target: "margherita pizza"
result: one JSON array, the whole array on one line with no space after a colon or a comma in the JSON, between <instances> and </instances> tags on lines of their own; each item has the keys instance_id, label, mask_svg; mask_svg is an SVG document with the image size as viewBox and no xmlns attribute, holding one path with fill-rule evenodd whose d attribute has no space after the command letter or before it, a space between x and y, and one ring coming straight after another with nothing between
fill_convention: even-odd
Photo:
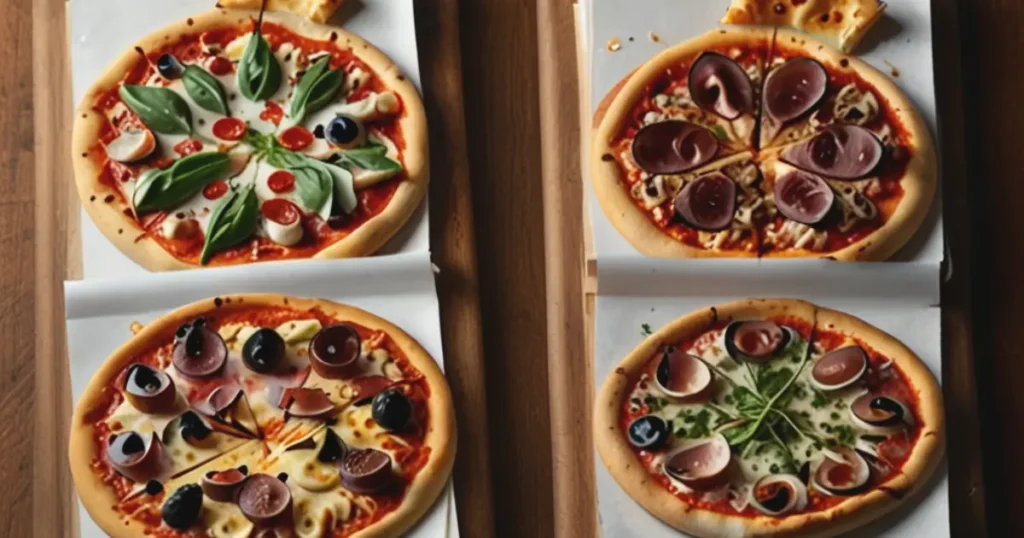
<instances>
[{"instance_id":1,"label":"margherita pizza","mask_svg":"<svg viewBox=\"0 0 1024 538\"><path fill-rule=\"evenodd\" d=\"M782 30L719 29L669 49L650 60L615 89L598 112L591 163L591 176L597 196L609 220L641 253L667 257L826 257L844 260L885 260L908 241L926 217L937 183L936 157L926 125L900 90L888 78L864 62L794 32Z\"/></svg>"},{"instance_id":2,"label":"margherita pizza","mask_svg":"<svg viewBox=\"0 0 1024 538\"><path fill-rule=\"evenodd\" d=\"M454 461L455 429L451 398L445 379L432 358L401 329L364 311L326 301L269 295L237 295L205 300L167 314L141 330L111 356L91 380L73 415L69 455L73 477L80 498L96 523L113 537L282 537L323 538L400 536L432 506L447 482Z\"/></svg>"},{"instance_id":3,"label":"margherita pizza","mask_svg":"<svg viewBox=\"0 0 1024 538\"><path fill-rule=\"evenodd\" d=\"M595 402L594 430L596 447L609 471L623 489L653 515L676 528L697 536L834 536L877 519L920 490L937 468L944 449L945 432L941 390L930 371L913 352L889 335L852 316L796 300L744 300L696 312L672 322L639 345L606 380Z\"/></svg>"},{"instance_id":4,"label":"margherita pizza","mask_svg":"<svg viewBox=\"0 0 1024 538\"><path fill-rule=\"evenodd\" d=\"M406 222L425 195L427 178L426 125L422 103L414 86L384 54L360 38L339 28L316 24L295 15L220 8L152 34L117 60L87 93L78 110L73 141L76 182L83 205L96 224L115 245L146 269L161 270L292 258L361 256L374 252Z\"/></svg>"}]
</instances>

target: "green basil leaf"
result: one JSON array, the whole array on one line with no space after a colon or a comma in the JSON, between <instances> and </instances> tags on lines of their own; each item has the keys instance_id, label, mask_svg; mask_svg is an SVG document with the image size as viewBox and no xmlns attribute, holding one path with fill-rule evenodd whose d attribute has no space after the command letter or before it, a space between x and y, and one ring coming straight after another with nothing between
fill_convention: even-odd
<instances>
[{"instance_id":1,"label":"green basil leaf","mask_svg":"<svg viewBox=\"0 0 1024 538\"><path fill-rule=\"evenodd\" d=\"M242 95L251 101L263 101L269 98L277 92L282 80L281 68L272 52L270 47L259 31L254 31L249 41L239 63L237 75L238 84Z\"/></svg>"},{"instance_id":2,"label":"green basil leaf","mask_svg":"<svg viewBox=\"0 0 1024 538\"><path fill-rule=\"evenodd\" d=\"M191 121L192 121L191 111L186 101L180 96L168 88L131 85L122 85L119 91L119 95L122 100L131 110L137 114L145 125L154 131L165 134L178 134L187 135L192 133Z\"/></svg>"},{"instance_id":3,"label":"green basil leaf","mask_svg":"<svg viewBox=\"0 0 1024 538\"><path fill-rule=\"evenodd\" d=\"M203 249L200 258L200 264L205 265L214 253L238 244L250 237L258 224L259 210L259 203L253 187L250 186L243 191L234 191L223 197L212 213L208 225Z\"/></svg>"},{"instance_id":4,"label":"green basil leaf","mask_svg":"<svg viewBox=\"0 0 1024 538\"><path fill-rule=\"evenodd\" d=\"M177 161L169 168L152 175L146 174L141 178L133 198L136 213L142 213L157 210L169 210L179 206L197 194L208 184L224 175L230 167L230 157L226 154L214 152L192 154Z\"/></svg>"},{"instance_id":5,"label":"green basil leaf","mask_svg":"<svg viewBox=\"0 0 1024 538\"><path fill-rule=\"evenodd\" d=\"M333 188L333 181L330 172L313 162L308 162L299 167L289 169L295 176L295 186L296 192L303 206L312 211L320 213L331 196Z\"/></svg>"},{"instance_id":6,"label":"green basil leaf","mask_svg":"<svg viewBox=\"0 0 1024 538\"><path fill-rule=\"evenodd\" d=\"M137 216L141 212L139 209L140 205L144 205L146 198L155 185L162 184L163 180L162 176L166 173L166 170L158 169L154 168L144 172L137 182L132 199L132 205Z\"/></svg>"},{"instance_id":7,"label":"green basil leaf","mask_svg":"<svg viewBox=\"0 0 1024 538\"><path fill-rule=\"evenodd\" d=\"M219 80L214 76L202 68L195 65L186 65L183 76L183 84L188 94L197 105L209 111L227 116L230 115L224 90Z\"/></svg>"},{"instance_id":8,"label":"green basil leaf","mask_svg":"<svg viewBox=\"0 0 1024 538\"><path fill-rule=\"evenodd\" d=\"M341 151L342 163L367 171L392 171L401 169L401 164L398 162L386 157L387 148L383 144L377 143L370 143L369 145L359 148Z\"/></svg>"},{"instance_id":9,"label":"green basil leaf","mask_svg":"<svg viewBox=\"0 0 1024 538\"><path fill-rule=\"evenodd\" d=\"M332 176L334 197L338 201L338 205L345 214L349 214L353 212L358 205L358 199L355 192L353 175L349 170L329 163L322 164L329 170Z\"/></svg>"},{"instance_id":10,"label":"green basil leaf","mask_svg":"<svg viewBox=\"0 0 1024 538\"><path fill-rule=\"evenodd\" d=\"M316 62L306 71L296 87L292 100L289 116L293 118L296 123L301 122L305 115L313 110L307 110L307 104L310 99L311 92L329 68L330 56L326 55Z\"/></svg>"}]
</instances>

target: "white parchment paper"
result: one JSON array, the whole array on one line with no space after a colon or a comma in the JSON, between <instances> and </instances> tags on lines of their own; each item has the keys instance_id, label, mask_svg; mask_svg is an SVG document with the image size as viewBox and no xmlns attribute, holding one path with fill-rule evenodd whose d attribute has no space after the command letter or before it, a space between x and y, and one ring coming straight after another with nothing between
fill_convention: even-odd
<instances>
[{"instance_id":1,"label":"white parchment paper","mask_svg":"<svg viewBox=\"0 0 1024 538\"><path fill-rule=\"evenodd\" d=\"M585 57L590 83L590 105L593 113L604 97L620 80L662 50L721 26L718 22L730 4L728 0L580 0L578 22L588 52ZM899 72L893 80L915 103L931 128L934 137L938 133L934 86L930 0L888 0L885 14L854 53L884 73ZM943 260L944 249L940 203L940 196L937 192L930 214L911 242L896 255L894 260L930 261L937 263ZM644 257L619 234L604 214L588 180L585 185L589 196L594 248L599 267L605 255L630 254L637 257ZM608 50L607 43L614 38L619 40L621 48L614 52ZM585 135L582 146L589 155L589 136ZM661 38L657 43L650 38L651 31Z\"/></svg>"},{"instance_id":2,"label":"white parchment paper","mask_svg":"<svg viewBox=\"0 0 1024 538\"><path fill-rule=\"evenodd\" d=\"M69 11L73 96L76 107L88 89L109 64L146 35L193 15L212 10L216 0L70 0ZM412 0L359 0L346 2L332 21L368 40L388 55L419 88L420 76ZM81 210L81 227L84 278L126 276L147 272L115 248L99 230L86 213ZM384 254L399 252L419 252L429 250L428 208L424 202L405 226L378 252Z\"/></svg>"},{"instance_id":3,"label":"white parchment paper","mask_svg":"<svg viewBox=\"0 0 1024 538\"><path fill-rule=\"evenodd\" d=\"M926 261L895 264L860 263L836 264L817 259L821 270L793 272L790 262L761 264L758 271L720 259L700 264L681 264L676 260L649 260L644 270L638 272L634 258L628 255L602 258L596 307L595 386L599 389L605 378L642 339L641 324L646 322L655 330L685 314L717 304L750 297L786 297L799 298L855 315L893 335L915 351L941 381L939 282L937 265ZM945 463L925 494L879 522L850 535L861 537L939 538L949 536L948 487ZM648 514L619 487L596 456L599 513L603 535L608 538L678 538L682 534Z\"/></svg>"},{"instance_id":4,"label":"white parchment paper","mask_svg":"<svg viewBox=\"0 0 1024 538\"><path fill-rule=\"evenodd\" d=\"M135 321L145 324L170 311L198 300L225 294L271 292L303 297L318 297L359 307L393 322L411 335L443 366L438 307L431 263L427 251L380 257L344 260L304 260L169 273L144 273L139 275L65 282L65 294L70 372L74 402L78 400L93 374L112 352L132 336L129 326ZM459 537L454 498L450 485L433 509L408 536L419 538ZM84 509L80 507L81 538L98 538L106 536L92 521Z\"/></svg>"}]
</instances>

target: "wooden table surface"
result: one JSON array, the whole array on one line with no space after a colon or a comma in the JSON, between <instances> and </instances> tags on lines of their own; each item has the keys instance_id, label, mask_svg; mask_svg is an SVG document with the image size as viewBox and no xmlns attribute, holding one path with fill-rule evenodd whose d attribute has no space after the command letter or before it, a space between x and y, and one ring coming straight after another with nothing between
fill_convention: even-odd
<instances>
[{"instance_id":1,"label":"wooden table surface","mask_svg":"<svg viewBox=\"0 0 1024 538\"><path fill-rule=\"evenodd\" d=\"M538 17L568 16L569 10L538 7L534 0L461 0L459 14L463 78L482 310L495 526L499 536L541 538L553 535L552 474L546 346L545 263L565 263L558 259L545 260L541 186L541 108L538 77ZM1024 462L1017 444L1024 421L1024 367L1018 334L1024 321L1024 228L1018 218L1024 194L1024 140L1019 131L1024 122L1024 36L1019 29L1024 19L1024 2L1017 0L959 0L960 44L943 42L943 46L962 48L964 135L970 182L964 200L972 209L967 254L972 271L975 350L985 460L989 529L992 536L1024 536ZM33 108L32 42L44 47L59 27L31 27L32 13L41 3L30 0L7 0L0 5L0 31L6 45L0 73L0 210L0 425L0 538L33 536L35 518L57 517L48 491L33 491L34 478L65 466L63 446L46 446L50 439L37 439L33 418L38 403L63 398L60 394L36 391L36 385L51 387L47 372L37 371L34 360L38 349L59 354L45 334L36 334L36 305L41 289L60 279L50 266L64 254L38 251L35 236L51 215L33 215L35 202L62 185L40 187L34 176L55 171L34 157L33 117L52 112ZM559 405L559 395L554 394L549 405Z\"/></svg>"}]
</instances>

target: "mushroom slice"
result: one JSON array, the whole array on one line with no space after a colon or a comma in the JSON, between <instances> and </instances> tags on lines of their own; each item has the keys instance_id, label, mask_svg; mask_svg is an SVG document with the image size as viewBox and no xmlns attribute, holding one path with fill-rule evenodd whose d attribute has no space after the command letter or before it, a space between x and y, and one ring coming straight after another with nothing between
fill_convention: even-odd
<instances>
[{"instance_id":1,"label":"mushroom slice","mask_svg":"<svg viewBox=\"0 0 1024 538\"><path fill-rule=\"evenodd\" d=\"M711 489L724 483L728 476L727 470L731 461L731 453L729 445L724 436L719 434L712 437L700 440L669 453L663 464L663 470L669 476L696 490L704 490Z\"/></svg>"},{"instance_id":2,"label":"mushroom slice","mask_svg":"<svg viewBox=\"0 0 1024 538\"><path fill-rule=\"evenodd\" d=\"M763 513L772 516L781 516L793 512L798 512L804 510L808 503L808 495L806 486L798 476L790 474L776 474L763 477L756 481L749 493L749 503Z\"/></svg>"},{"instance_id":3,"label":"mushroom slice","mask_svg":"<svg viewBox=\"0 0 1024 538\"><path fill-rule=\"evenodd\" d=\"M883 395L878 395L866 392L855 399L850 406L850 415L857 426L874 433L889 434L901 431L907 425L913 423L913 415L904 403L894 398Z\"/></svg>"},{"instance_id":4,"label":"mushroom slice","mask_svg":"<svg viewBox=\"0 0 1024 538\"><path fill-rule=\"evenodd\" d=\"M105 149L109 158L119 162L126 163L136 162L152 154L156 147L156 139L152 132L146 128L125 127L116 138L106 145Z\"/></svg>"},{"instance_id":5,"label":"mushroom slice","mask_svg":"<svg viewBox=\"0 0 1024 538\"><path fill-rule=\"evenodd\" d=\"M676 398L690 398L701 394L711 385L713 378L710 368L700 359L692 355L684 353L678 350L672 350L664 353L657 367L655 379L659 389L667 395Z\"/></svg>"},{"instance_id":6,"label":"mushroom slice","mask_svg":"<svg viewBox=\"0 0 1024 538\"><path fill-rule=\"evenodd\" d=\"M177 393L172 378L165 372L142 363L134 363L128 367L124 385L124 396L134 408L145 413L154 414L166 413L174 409L177 399Z\"/></svg>"},{"instance_id":7,"label":"mushroom slice","mask_svg":"<svg viewBox=\"0 0 1024 538\"><path fill-rule=\"evenodd\" d=\"M839 462L830 457L824 458L814 473L813 482L816 488L829 495L836 496L850 495L856 493L865 486L870 478L870 467L862 455L855 451L847 448L838 448L834 451L841 456L843 461Z\"/></svg>"},{"instance_id":8,"label":"mushroom slice","mask_svg":"<svg viewBox=\"0 0 1024 538\"><path fill-rule=\"evenodd\" d=\"M814 387L822 391L832 391L844 388L851 385L861 379L867 370L868 362L866 352L860 347L856 345L850 345L831 351L816 361L811 372L811 382Z\"/></svg>"},{"instance_id":9,"label":"mushroom slice","mask_svg":"<svg viewBox=\"0 0 1024 538\"><path fill-rule=\"evenodd\" d=\"M735 360L756 363L764 363L782 353L793 339L793 335L790 330L771 321L734 321L727 326L723 334L725 347L730 356Z\"/></svg>"},{"instance_id":10,"label":"mushroom slice","mask_svg":"<svg viewBox=\"0 0 1024 538\"><path fill-rule=\"evenodd\" d=\"M336 379L344 377L349 367L357 361L361 353L361 338L355 329L347 325L338 324L322 328L313 338L309 345L309 354L313 369L321 376L330 379Z\"/></svg>"}]
</instances>

